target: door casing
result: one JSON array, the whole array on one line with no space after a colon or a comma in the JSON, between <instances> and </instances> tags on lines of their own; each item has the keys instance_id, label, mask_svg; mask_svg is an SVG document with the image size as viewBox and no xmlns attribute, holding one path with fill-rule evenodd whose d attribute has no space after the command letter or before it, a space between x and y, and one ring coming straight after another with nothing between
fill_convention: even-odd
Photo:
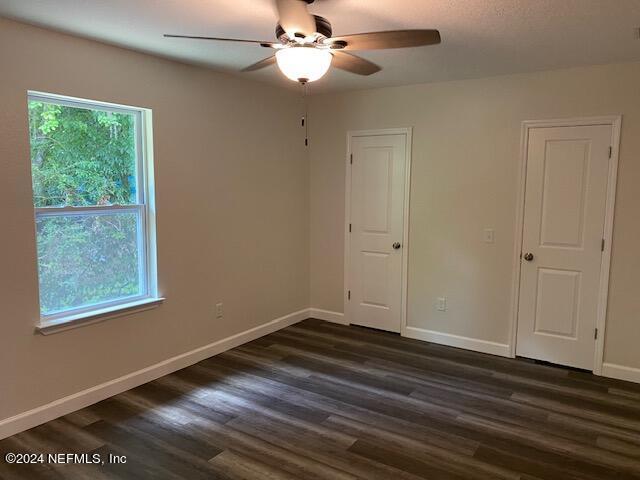
<instances>
[{"instance_id":1,"label":"door casing","mask_svg":"<svg viewBox=\"0 0 640 480\"><path fill-rule=\"evenodd\" d=\"M618 166L620 134L622 118L621 114L611 116L586 117L563 119L522 121L518 196L516 214L516 226L513 259L510 334L510 357L516 357L516 339L520 291L520 282L522 263L520 257L522 250L524 219L529 131L533 128L608 125L612 127L611 149L611 156L608 173L604 230L605 247L602 255L599 286L596 327L598 331L598 337L596 343L593 373L601 376L603 360L610 265Z\"/></svg>"},{"instance_id":2,"label":"door casing","mask_svg":"<svg viewBox=\"0 0 640 480\"><path fill-rule=\"evenodd\" d=\"M344 290L343 294L344 304L344 323L351 324L348 292L350 288L350 263L351 237L349 229L351 223L351 168L352 138L357 137L389 135L405 135L406 145L406 164L405 175L403 215L402 262L401 295L401 335L404 335L406 327L407 301L408 267L409 232L409 212L412 147L412 127L398 128L350 131L347 132L347 152L345 160L345 213L344 236Z\"/></svg>"}]
</instances>

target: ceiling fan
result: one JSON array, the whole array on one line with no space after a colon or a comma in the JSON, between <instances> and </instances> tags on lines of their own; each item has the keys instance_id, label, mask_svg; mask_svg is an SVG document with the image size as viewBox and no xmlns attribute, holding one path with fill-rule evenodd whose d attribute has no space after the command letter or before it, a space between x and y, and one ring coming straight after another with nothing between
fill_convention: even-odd
<instances>
[{"instance_id":1,"label":"ceiling fan","mask_svg":"<svg viewBox=\"0 0 640 480\"><path fill-rule=\"evenodd\" d=\"M326 73L332 64L337 68L360 75L370 75L380 71L381 67L347 51L370 50L412 47L437 44L441 41L439 32L435 30L402 30L355 34L332 37L332 27L328 20L320 16L310 14L307 9L307 4L311 4L315 0L275 0L279 21L276 27L277 42L235 39L199 36L164 34L165 37L250 43L276 50L275 54L243 69L244 72L255 71L277 63L283 74L290 79L305 84L319 79Z\"/></svg>"}]
</instances>

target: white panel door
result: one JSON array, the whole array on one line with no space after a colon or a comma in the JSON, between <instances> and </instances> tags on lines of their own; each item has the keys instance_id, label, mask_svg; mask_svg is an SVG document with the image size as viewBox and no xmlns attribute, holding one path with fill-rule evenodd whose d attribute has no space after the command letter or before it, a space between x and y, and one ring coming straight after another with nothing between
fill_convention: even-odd
<instances>
[{"instance_id":1,"label":"white panel door","mask_svg":"<svg viewBox=\"0 0 640 480\"><path fill-rule=\"evenodd\" d=\"M612 138L612 126L597 125L544 128L533 128L529 132L519 308L516 353L520 356L591 370L594 365L596 324L609 163L609 150Z\"/></svg>"},{"instance_id":2,"label":"white panel door","mask_svg":"<svg viewBox=\"0 0 640 480\"><path fill-rule=\"evenodd\" d=\"M352 157L351 172L351 225L349 259L349 285L350 297L348 304L350 323L400 333L401 323L403 229L405 186L405 174L407 166L406 134L389 135L362 136L352 137L351 148Z\"/></svg>"}]
</instances>

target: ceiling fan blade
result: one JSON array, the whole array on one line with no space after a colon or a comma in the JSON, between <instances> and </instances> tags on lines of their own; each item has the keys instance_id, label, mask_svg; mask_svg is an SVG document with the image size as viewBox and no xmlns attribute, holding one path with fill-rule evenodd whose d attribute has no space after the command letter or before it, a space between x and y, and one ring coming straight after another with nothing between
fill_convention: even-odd
<instances>
[{"instance_id":1,"label":"ceiling fan blade","mask_svg":"<svg viewBox=\"0 0 640 480\"><path fill-rule=\"evenodd\" d=\"M275 0L276 6L278 13L280 25L287 34L292 38L297 33L306 36L310 35L316 32L316 23L314 17L307 11L307 3L303 0Z\"/></svg>"},{"instance_id":2,"label":"ceiling fan blade","mask_svg":"<svg viewBox=\"0 0 640 480\"><path fill-rule=\"evenodd\" d=\"M396 31L387 31L338 36L327 39L324 43L330 45L333 43L346 43L345 50L364 50L385 49L413 47L437 44L441 42L440 34L438 30L400 30Z\"/></svg>"},{"instance_id":3,"label":"ceiling fan blade","mask_svg":"<svg viewBox=\"0 0 640 480\"><path fill-rule=\"evenodd\" d=\"M230 42L235 42L257 44L264 47L271 48L278 48L283 45L279 43L275 43L268 41L247 40L243 39L234 39L214 37L198 36L182 35L164 34L165 39L166 38L195 39L200 40L208 40Z\"/></svg>"},{"instance_id":4,"label":"ceiling fan blade","mask_svg":"<svg viewBox=\"0 0 640 480\"><path fill-rule=\"evenodd\" d=\"M258 70L272 65L276 63L276 59L275 55L272 56L264 59L249 66L242 69L241 71L244 72L249 72Z\"/></svg>"},{"instance_id":5,"label":"ceiling fan blade","mask_svg":"<svg viewBox=\"0 0 640 480\"><path fill-rule=\"evenodd\" d=\"M333 55L332 65L337 68L353 73L366 76L379 72L383 68L369 61L357 56L344 52L335 50L331 52Z\"/></svg>"}]
</instances>

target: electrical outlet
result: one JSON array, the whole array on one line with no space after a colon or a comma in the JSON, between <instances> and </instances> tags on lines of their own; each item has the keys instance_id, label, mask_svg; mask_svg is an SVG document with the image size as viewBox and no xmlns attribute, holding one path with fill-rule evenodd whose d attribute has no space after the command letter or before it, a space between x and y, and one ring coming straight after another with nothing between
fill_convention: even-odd
<instances>
[{"instance_id":1,"label":"electrical outlet","mask_svg":"<svg viewBox=\"0 0 640 480\"><path fill-rule=\"evenodd\" d=\"M495 232L494 230L490 228L486 228L483 232L483 238L485 243L493 244L495 241Z\"/></svg>"},{"instance_id":2,"label":"electrical outlet","mask_svg":"<svg viewBox=\"0 0 640 480\"><path fill-rule=\"evenodd\" d=\"M223 318L223 303L217 303L215 307L215 314L217 319Z\"/></svg>"},{"instance_id":3,"label":"electrical outlet","mask_svg":"<svg viewBox=\"0 0 640 480\"><path fill-rule=\"evenodd\" d=\"M447 309L447 304L446 297L439 297L438 299L437 297L436 308L439 311L446 311Z\"/></svg>"}]
</instances>

